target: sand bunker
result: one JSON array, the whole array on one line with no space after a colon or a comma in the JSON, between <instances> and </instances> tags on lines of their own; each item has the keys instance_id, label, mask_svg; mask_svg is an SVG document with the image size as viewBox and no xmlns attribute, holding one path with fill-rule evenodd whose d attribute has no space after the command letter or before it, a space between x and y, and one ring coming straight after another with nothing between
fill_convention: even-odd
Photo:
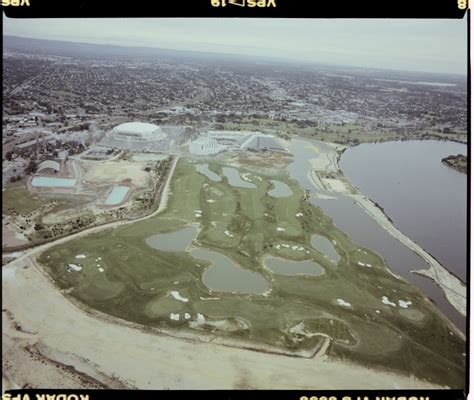
<instances>
[{"instance_id":1,"label":"sand bunker","mask_svg":"<svg viewBox=\"0 0 474 400\"><path fill-rule=\"evenodd\" d=\"M68 267L73 270L76 271L81 271L82 269L82 267L78 265L74 264L68 264Z\"/></svg>"},{"instance_id":2,"label":"sand bunker","mask_svg":"<svg viewBox=\"0 0 474 400\"><path fill-rule=\"evenodd\" d=\"M383 296L382 299L382 303L388 305L392 305L390 306L396 307L396 303L390 301L387 296Z\"/></svg>"},{"instance_id":3,"label":"sand bunker","mask_svg":"<svg viewBox=\"0 0 474 400\"><path fill-rule=\"evenodd\" d=\"M398 302L400 307L404 308L408 308L412 303L411 301L407 301L399 300Z\"/></svg>"},{"instance_id":4,"label":"sand bunker","mask_svg":"<svg viewBox=\"0 0 474 400\"><path fill-rule=\"evenodd\" d=\"M188 302L188 299L181 296L179 292L177 291L171 291L170 294L173 298L179 301L186 302Z\"/></svg>"},{"instance_id":5,"label":"sand bunker","mask_svg":"<svg viewBox=\"0 0 474 400\"><path fill-rule=\"evenodd\" d=\"M338 305L339 305L347 307L351 307L352 305L344 300L339 298L336 300Z\"/></svg>"}]
</instances>

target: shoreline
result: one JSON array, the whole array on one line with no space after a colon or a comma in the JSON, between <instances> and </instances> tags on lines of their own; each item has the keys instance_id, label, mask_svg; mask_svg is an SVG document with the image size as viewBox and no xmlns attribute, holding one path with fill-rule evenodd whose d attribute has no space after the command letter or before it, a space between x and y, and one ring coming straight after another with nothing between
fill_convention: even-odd
<instances>
[{"instance_id":1,"label":"shoreline","mask_svg":"<svg viewBox=\"0 0 474 400\"><path fill-rule=\"evenodd\" d=\"M428 264L429 268L409 271L414 274L428 278L441 290L442 295L449 305L457 312L466 318L466 300L467 288L459 278L441 264L438 260L398 229L380 206L363 193L345 177L340 167L339 162L342 155L348 147L342 147L335 143L322 143L330 148L329 152L335 155L332 159L335 163L324 166L314 158L308 160L311 165L306 175L313 186L325 194L311 194L318 199L334 199L331 194L349 197L380 226L395 239L419 256ZM348 182L354 193L347 187L342 191L327 190L318 176L318 172L337 172ZM448 324L454 330L464 338L466 337L465 333L459 328L436 306L438 313ZM327 152L310 141L308 145L313 151L317 157L322 152ZM394 272L387 266L388 273L400 279L405 279ZM410 283L420 290L428 301L429 299L423 290L413 283ZM327 153L325 159L330 159ZM330 166L330 170L325 169Z\"/></svg>"},{"instance_id":2,"label":"shoreline","mask_svg":"<svg viewBox=\"0 0 474 400\"><path fill-rule=\"evenodd\" d=\"M445 141L458 143L463 144L467 146L467 133L466 136L466 140L455 138L449 137L439 136L435 133L428 134L428 132L425 137L421 136L420 137L404 138L390 138L390 137L386 139L378 138L361 142L356 144L352 143L344 143L330 142L326 142L322 140L311 136L297 135L294 137L299 137L307 141L307 139L320 141L330 145L333 147L340 146L345 146L348 148L355 147L362 144L370 144L392 142L415 141L426 141L430 140L437 141Z\"/></svg>"},{"instance_id":3,"label":"shoreline","mask_svg":"<svg viewBox=\"0 0 474 400\"><path fill-rule=\"evenodd\" d=\"M305 190L313 197L320 200L330 200L337 199L337 196L345 196L351 199L379 225L396 240L427 262L429 268L410 272L429 278L437 287L441 291L440 295L444 301L463 317L466 318L466 296L467 288L460 279L446 268L429 253L399 230L385 213L381 207L366 196L362 194L360 190L347 179L340 168L339 162L346 149L356 146L341 145L337 143L323 142L302 137L294 138L305 143L305 147L311 150L315 154L307 158L309 164L306 168L305 174L307 179L314 190ZM465 333L436 306L438 312L449 325L465 338ZM324 184L318 173L334 175L330 180L337 181L337 186ZM410 283L422 292L427 301L430 300L421 287L412 282ZM400 276L387 267L390 274L400 279L407 279ZM289 140L286 147L290 148Z\"/></svg>"},{"instance_id":4,"label":"shoreline","mask_svg":"<svg viewBox=\"0 0 474 400\"><path fill-rule=\"evenodd\" d=\"M428 269L417 270L412 272L431 278L442 290L449 303L459 312L466 317L466 293L467 289L457 277L448 270L424 249L396 228L383 211L373 203L373 201L364 195L347 195L356 201L359 206L385 230L392 236L419 256L429 265Z\"/></svg>"},{"instance_id":5,"label":"shoreline","mask_svg":"<svg viewBox=\"0 0 474 400\"><path fill-rule=\"evenodd\" d=\"M357 190L358 194L349 194L345 193L345 195L355 200L357 204L361 208L385 230L392 236L419 256L429 265L428 269L415 270L410 272L425 276L431 279L439 286L448 302L462 315L466 317L466 304L467 288L458 277L446 268L428 252L398 229L380 206L363 193L351 183L351 185ZM340 159L343 153L338 152L335 160L338 171L345 177L339 164Z\"/></svg>"},{"instance_id":6,"label":"shoreline","mask_svg":"<svg viewBox=\"0 0 474 400\"><path fill-rule=\"evenodd\" d=\"M465 174L467 174L468 170L467 170L467 158L465 155L459 154L457 155L451 155L446 157L441 160L442 164L459 172ZM462 163L466 164L466 165L460 165L456 162L461 159L461 163Z\"/></svg>"}]
</instances>

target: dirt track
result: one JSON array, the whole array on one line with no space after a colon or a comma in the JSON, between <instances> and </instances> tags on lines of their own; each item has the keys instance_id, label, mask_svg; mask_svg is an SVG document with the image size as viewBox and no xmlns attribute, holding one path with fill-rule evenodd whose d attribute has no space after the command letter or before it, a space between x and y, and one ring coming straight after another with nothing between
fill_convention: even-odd
<instances>
[{"instance_id":1,"label":"dirt track","mask_svg":"<svg viewBox=\"0 0 474 400\"><path fill-rule=\"evenodd\" d=\"M320 358L310 359L265 353L149 333L89 315L71 303L60 293L31 260L24 258L9 264L3 270L3 373L10 385L22 386L28 382L36 387L46 387L62 385L78 387L102 385L113 387L136 387L142 389L221 389L244 388L298 389L389 388L435 388L435 386L406 377L390 373L372 370L338 361L328 361ZM57 370L58 365L70 365L74 369L69 369L62 382ZM40 356L41 363L34 357L24 357L25 348Z\"/></svg>"}]
</instances>

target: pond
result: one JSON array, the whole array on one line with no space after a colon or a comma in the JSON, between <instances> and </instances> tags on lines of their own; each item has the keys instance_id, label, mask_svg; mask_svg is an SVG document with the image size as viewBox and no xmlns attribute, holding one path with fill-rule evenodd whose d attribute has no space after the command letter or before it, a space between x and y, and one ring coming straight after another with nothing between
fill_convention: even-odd
<instances>
[{"instance_id":1,"label":"pond","mask_svg":"<svg viewBox=\"0 0 474 400\"><path fill-rule=\"evenodd\" d=\"M242 179L237 169L230 167L223 167L223 174L227 177L229 184L235 187L246 188L255 188L258 187L254 184L250 182L248 182Z\"/></svg>"},{"instance_id":2,"label":"pond","mask_svg":"<svg viewBox=\"0 0 474 400\"><path fill-rule=\"evenodd\" d=\"M219 175L209 169L209 165L207 164L196 164L195 167L198 172L206 176L213 181L218 182L219 182L223 179Z\"/></svg>"},{"instance_id":3,"label":"pond","mask_svg":"<svg viewBox=\"0 0 474 400\"><path fill-rule=\"evenodd\" d=\"M210 289L223 292L233 292L257 294L263 294L268 290L269 285L266 279L261 275L255 272L249 271L242 268L228 257L220 253L204 249L192 249L190 253L193 257L211 262L212 264L204 273L202 279L203 283Z\"/></svg>"},{"instance_id":4,"label":"pond","mask_svg":"<svg viewBox=\"0 0 474 400\"><path fill-rule=\"evenodd\" d=\"M341 258L339 254L330 240L323 236L318 235L314 233L311 237L311 244L313 248L327 256L330 260L336 263L339 262L340 258Z\"/></svg>"},{"instance_id":5,"label":"pond","mask_svg":"<svg viewBox=\"0 0 474 400\"><path fill-rule=\"evenodd\" d=\"M272 180L270 181L274 186L269 192L268 190L268 195L278 198L284 197L288 197L292 195L292 192L288 185L282 182L276 180Z\"/></svg>"},{"instance_id":6,"label":"pond","mask_svg":"<svg viewBox=\"0 0 474 400\"><path fill-rule=\"evenodd\" d=\"M68 178L44 177L46 176L36 176L31 180L31 185L37 187L72 187L76 185L76 179Z\"/></svg>"},{"instance_id":7,"label":"pond","mask_svg":"<svg viewBox=\"0 0 474 400\"><path fill-rule=\"evenodd\" d=\"M155 234L145 239L146 243L150 246L158 250L167 251L184 251L194 238L197 230L197 226L193 225L194 226L188 226L179 230L172 232Z\"/></svg>"},{"instance_id":8,"label":"pond","mask_svg":"<svg viewBox=\"0 0 474 400\"><path fill-rule=\"evenodd\" d=\"M129 187L125 186L115 186L110 193L105 201L106 206L107 205L115 205L121 203L127 194L129 190Z\"/></svg>"}]
</instances>

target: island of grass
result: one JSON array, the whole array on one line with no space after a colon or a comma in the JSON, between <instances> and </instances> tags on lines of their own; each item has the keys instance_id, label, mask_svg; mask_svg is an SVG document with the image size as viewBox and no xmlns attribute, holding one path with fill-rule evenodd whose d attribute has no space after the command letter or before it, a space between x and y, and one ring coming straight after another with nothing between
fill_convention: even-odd
<instances>
[{"instance_id":1,"label":"island of grass","mask_svg":"<svg viewBox=\"0 0 474 400\"><path fill-rule=\"evenodd\" d=\"M466 156L462 154L458 154L456 155L451 155L442 159L442 163L460 172L467 174L467 156Z\"/></svg>"},{"instance_id":2,"label":"island of grass","mask_svg":"<svg viewBox=\"0 0 474 400\"><path fill-rule=\"evenodd\" d=\"M166 210L152 218L90 235L49 248L37 258L67 296L101 312L151 328L171 333L184 332L197 338L212 337L220 343L304 357L312 357L323 352L330 358L345 360L368 367L394 371L451 388L463 388L465 379L465 339L418 289L390 272L379 255L357 244L335 226L321 209L307 202L304 190L283 172L271 174L259 164L247 160L245 167L232 165L224 158L207 162L213 180L195 168L201 161L179 159L173 176ZM211 254L247 273L248 289L242 288L237 279L219 283L219 276L211 283L206 277L222 266L204 257ZM298 262L303 261L319 266L318 274L283 274L272 271L264 263L270 257ZM164 249L153 245L154 235L170 233L178 235L181 229L187 229L181 248ZM316 234L327 239L340 256L335 262L311 246L311 237ZM287 185L292 194L281 197L268 195L274 186L270 180L277 180ZM224 168L235 168L246 185L233 182ZM190 226L196 228L190 243L188 234ZM250 285L258 279L261 284Z\"/></svg>"}]
</instances>

